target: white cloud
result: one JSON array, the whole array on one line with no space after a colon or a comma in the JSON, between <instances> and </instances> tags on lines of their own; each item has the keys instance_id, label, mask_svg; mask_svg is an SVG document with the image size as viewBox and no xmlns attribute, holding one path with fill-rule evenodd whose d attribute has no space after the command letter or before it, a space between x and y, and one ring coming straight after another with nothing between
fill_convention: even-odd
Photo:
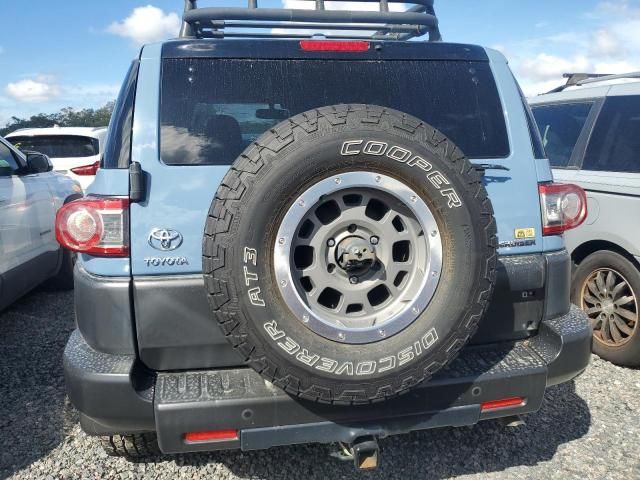
<instances>
[{"instance_id":1,"label":"white cloud","mask_svg":"<svg viewBox=\"0 0 640 480\"><path fill-rule=\"evenodd\" d=\"M525 93L530 96L545 92L564 83L562 74L579 72L594 73L624 73L640 70L640 7L625 0L610 0L599 3L594 10L579 15L585 25L584 30L560 32L544 37L533 38L508 44L504 43L498 47L507 57Z\"/></svg>"},{"instance_id":2,"label":"white cloud","mask_svg":"<svg viewBox=\"0 0 640 480\"><path fill-rule=\"evenodd\" d=\"M107 32L133 40L134 43L138 45L155 42L174 37L178 35L181 23L181 18L174 12L166 13L161 9L148 4L147 6L135 8L129 16L122 21L113 23L107 28Z\"/></svg>"},{"instance_id":3,"label":"white cloud","mask_svg":"<svg viewBox=\"0 0 640 480\"><path fill-rule=\"evenodd\" d=\"M534 58L524 60L519 67L519 72L525 77L533 80L542 81L561 77L563 73L570 72L584 72L589 70L591 64L588 58L583 55L579 55L573 58L568 59L544 53L540 53Z\"/></svg>"},{"instance_id":4,"label":"white cloud","mask_svg":"<svg viewBox=\"0 0 640 480\"><path fill-rule=\"evenodd\" d=\"M38 76L32 79L27 78L16 82L9 83L5 89L6 94L15 100L22 102L42 102L50 100L59 96L61 91L59 86L53 77L43 76Z\"/></svg>"},{"instance_id":5,"label":"white cloud","mask_svg":"<svg viewBox=\"0 0 640 480\"><path fill-rule=\"evenodd\" d=\"M120 85L116 84L89 84L85 85L63 86L64 96L72 98L75 97L85 98L94 97L104 97L108 99L115 99L119 93Z\"/></svg>"},{"instance_id":6,"label":"white cloud","mask_svg":"<svg viewBox=\"0 0 640 480\"><path fill-rule=\"evenodd\" d=\"M590 46L590 54L596 57L616 57L625 55L626 51L623 47L617 35L612 30L600 29L593 34L592 42Z\"/></svg>"}]
</instances>

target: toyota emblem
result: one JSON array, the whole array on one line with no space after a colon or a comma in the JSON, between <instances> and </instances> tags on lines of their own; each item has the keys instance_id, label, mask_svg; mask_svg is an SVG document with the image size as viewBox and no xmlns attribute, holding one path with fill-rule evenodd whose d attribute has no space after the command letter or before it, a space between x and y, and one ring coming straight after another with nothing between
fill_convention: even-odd
<instances>
[{"instance_id":1,"label":"toyota emblem","mask_svg":"<svg viewBox=\"0 0 640 480\"><path fill-rule=\"evenodd\" d=\"M148 242L150 246L157 250L164 251L171 251L175 250L181 246L183 241L183 237L181 233L175 230L169 229L164 229L156 228L151 231L148 238Z\"/></svg>"}]
</instances>

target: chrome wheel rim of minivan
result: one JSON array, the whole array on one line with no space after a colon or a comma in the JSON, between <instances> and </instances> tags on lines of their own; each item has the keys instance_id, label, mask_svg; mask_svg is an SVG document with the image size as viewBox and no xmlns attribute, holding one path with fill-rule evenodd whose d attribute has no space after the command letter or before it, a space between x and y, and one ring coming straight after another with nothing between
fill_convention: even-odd
<instances>
[{"instance_id":1,"label":"chrome wheel rim of minivan","mask_svg":"<svg viewBox=\"0 0 640 480\"><path fill-rule=\"evenodd\" d=\"M297 198L285 214L278 231L274 251L274 270L280 292L291 311L307 328L324 337L343 343L362 344L381 340L399 332L412 323L424 310L434 295L442 270L442 242L438 225L428 205L407 185L387 175L363 171L345 173L320 180Z\"/></svg>"},{"instance_id":2,"label":"chrome wheel rim of minivan","mask_svg":"<svg viewBox=\"0 0 640 480\"><path fill-rule=\"evenodd\" d=\"M594 339L608 346L618 347L627 343L633 334L638 324L638 305L636 295L627 279L619 272L610 268L600 268L591 273L585 280L581 289L581 306L590 318L593 331Z\"/></svg>"}]
</instances>

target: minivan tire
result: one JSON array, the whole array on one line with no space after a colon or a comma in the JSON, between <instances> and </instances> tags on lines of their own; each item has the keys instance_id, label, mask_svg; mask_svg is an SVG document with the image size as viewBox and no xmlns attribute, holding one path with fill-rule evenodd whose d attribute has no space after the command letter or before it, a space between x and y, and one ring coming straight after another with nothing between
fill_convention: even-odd
<instances>
[{"instance_id":1,"label":"minivan tire","mask_svg":"<svg viewBox=\"0 0 640 480\"><path fill-rule=\"evenodd\" d=\"M322 403L361 404L384 400L405 392L424 381L453 360L474 333L489 303L495 281L497 240L493 210L480 174L450 140L428 124L401 112L372 105L339 105L314 110L289 118L264 134L239 156L219 186L207 217L203 246L203 272L210 305L228 340L251 367L272 383L295 396ZM302 193L326 181L337 184L355 172L401 185L416 193L409 202L425 203L435 218L439 231L419 232L425 236L439 234L442 247L442 268L434 294L424 309L415 311L416 318L407 326L389 337L381 328L375 341L344 342L319 334L294 315L291 302L285 299L286 281L278 279L274 267L278 245L288 246L279 235L283 220L296 205L303 205Z\"/></svg>"},{"instance_id":2,"label":"minivan tire","mask_svg":"<svg viewBox=\"0 0 640 480\"><path fill-rule=\"evenodd\" d=\"M635 298L635 307L629 310L629 304L620 305L630 312L635 310L636 316L635 325L630 333L620 345L610 344L602 340L601 334L594 332L593 351L596 355L617 365L635 367L640 366L640 327L638 327L638 299L640 299L640 272L636 265L622 255L613 251L603 250L591 254L581 261L573 273L572 302L589 312L586 308L592 305L583 303L583 294L588 287L584 284L598 272L605 272L602 277L606 279L606 272L612 272L614 280L619 286L621 282L627 283L626 292L621 293L627 298L630 292ZM594 325L593 315L598 313L594 311L590 316L593 327L601 325ZM609 298L609 300L615 304L616 298ZM607 301L607 293L605 292L603 298ZM620 316L617 321L624 320ZM594 296L594 292L588 292Z\"/></svg>"}]
</instances>

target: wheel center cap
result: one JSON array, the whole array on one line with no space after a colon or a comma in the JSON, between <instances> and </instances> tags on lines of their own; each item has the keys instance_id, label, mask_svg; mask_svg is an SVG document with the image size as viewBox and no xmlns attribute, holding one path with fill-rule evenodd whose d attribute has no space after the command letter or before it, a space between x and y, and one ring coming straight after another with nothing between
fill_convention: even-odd
<instances>
[{"instance_id":1,"label":"wheel center cap","mask_svg":"<svg viewBox=\"0 0 640 480\"><path fill-rule=\"evenodd\" d=\"M614 308L613 306L613 302L609 300L605 301L602 305L603 307L603 311L608 314L613 313Z\"/></svg>"},{"instance_id":2,"label":"wheel center cap","mask_svg":"<svg viewBox=\"0 0 640 480\"><path fill-rule=\"evenodd\" d=\"M366 272L374 264L377 259L374 246L369 241L357 236L351 236L340 241L336 249L336 262L342 269L350 274L360 274Z\"/></svg>"}]
</instances>

